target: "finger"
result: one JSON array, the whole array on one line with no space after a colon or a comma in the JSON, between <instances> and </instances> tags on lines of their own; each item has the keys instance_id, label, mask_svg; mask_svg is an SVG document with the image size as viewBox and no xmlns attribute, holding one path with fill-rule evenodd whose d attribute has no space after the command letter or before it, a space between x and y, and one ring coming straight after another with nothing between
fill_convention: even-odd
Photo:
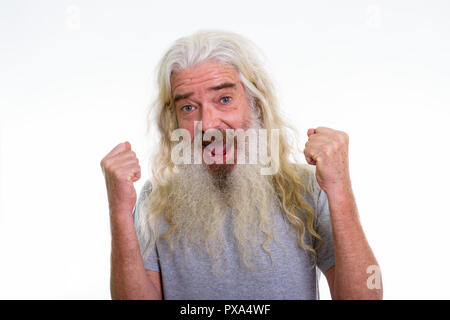
<instances>
[{"instance_id":1,"label":"finger","mask_svg":"<svg viewBox=\"0 0 450 320\"><path fill-rule=\"evenodd\" d=\"M310 147L306 147L303 152L306 160L308 164L315 165L317 164L317 157L315 149Z\"/></svg>"},{"instance_id":2,"label":"finger","mask_svg":"<svg viewBox=\"0 0 450 320\"><path fill-rule=\"evenodd\" d=\"M137 156L135 152L130 150L125 150L111 157L110 160L111 162L115 162L118 160L136 159L137 159Z\"/></svg>"},{"instance_id":3,"label":"finger","mask_svg":"<svg viewBox=\"0 0 450 320\"><path fill-rule=\"evenodd\" d=\"M127 179L128 181L135 182L139 180L140 179L141 171L140 167L138 166L133 166L128 170Z\"/></svg>"},{"instance_id":4,"label":"finger","mask_svg":"<svg viewBox=\"0 0 450 320\"><path fill-rule=\"evenodd\" d=\"M329 135L321 134L316 133L311 135L306 142L305 145L307 144L311 146L317 147L320 145L328 143L330 141L330 137Z\"/></svg>"},{"instance_id":5,"label":"finger","mask_svg":"<svg viewBox=\"0 0 450 320\"><path fill-rule=\"evenodd\" d=\"M110 163L108 167L110 171L121 170L131 166L139 166L139 162L137 158L130 158L122 159L124 158L121 158L117 159L113 162Z\"/></svg>"},{"instance_id":6,"label":"finger","mask_svg":"<svg viewBox=\"0 0 450 320\"><path fill-rule=\"evenodd\" d=\"M140 173L141 169L139 165L135 163L130 163L115 170L114 171L114 175L115 179L121 181L125 180L130 181L135 175L136 177L140 176Z\"/></svg>"},{"instance_id":7,"label":"finger","mask_svg":"<svg viewBox=\"0 0 450 320\"><path fill-rule=\"evenodd\" d=\"M315 129L311 128L309 129L308 129L307 133L308 137L311 136L311 135L316 133Z\"/></svg>"},{"instance_id":8,"label":"finger","mask_svg":"<svg viewBox=\"0 0 450 320\"><path fill-rule=\"evenodd\" d=\"M113 155L117 155L117 154L131 149L131 146L129 142L127 141L119 144L110 151L105 158L115 156Z\"/></svg>"},{"instance_id":9,"label":"finger","mask_svg":"<svg viewBox=\"0 0 450 320\"><path fill-rule=\"evenodd\" d=\"M305 158L308 164L312 165L316 165L316 162L312 157L308 156L305 155Z\"/></svg>"},{"instance_id":10,"label":"finger","mask_svg":"<svg viewBox=\"0 0 450 320\"><path fill-rule=\"evenodd\" d=\"M306 160L308 164L312 164L312 160L313 160L310 153L310 149L307 147L306 147L303 152Z\"/></svg>"},{"instance_id":11,"label":"finger","mask_svg":"<svg viewBox=\"0 0 450 320\"><path fill-rule=\"evenodd\" d=\"M336 130L326 127L318 127L315 129L315 133L325 133L332 134L336 132Z\"/></svg>"},{"instance_id":12,"label":"finger","mask_svg":"<svg viewBox=\"0 0 450 320\"><path fill-rule=\"evenodd\" d=\"M132 178L132 180L131 180L133 183L137 181L141 178L141 171L139 170Z\"/></svg>"}]
</instances>

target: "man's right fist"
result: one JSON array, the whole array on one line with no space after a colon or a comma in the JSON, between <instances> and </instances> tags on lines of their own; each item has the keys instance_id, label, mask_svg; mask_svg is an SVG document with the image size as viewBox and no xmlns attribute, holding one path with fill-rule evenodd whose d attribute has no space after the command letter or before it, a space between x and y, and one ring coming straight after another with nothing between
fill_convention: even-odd
<instances>
[{"instance_id":1,"label":"man's right fist","mask_svg":"<svg viewBox=\"0 0 450 320\"><path fill-rule=\"evenodd\" d=\"M110 213L117 212L127 213L131 214L137 199L136 191L134 187L133 183L139 180L141 176L141 169L135 153L131 150L131 146L129 142L125 142L119 144L114 148L101 160L100 164L105 178L109 204Z\"/></svg>"}]
</instances>

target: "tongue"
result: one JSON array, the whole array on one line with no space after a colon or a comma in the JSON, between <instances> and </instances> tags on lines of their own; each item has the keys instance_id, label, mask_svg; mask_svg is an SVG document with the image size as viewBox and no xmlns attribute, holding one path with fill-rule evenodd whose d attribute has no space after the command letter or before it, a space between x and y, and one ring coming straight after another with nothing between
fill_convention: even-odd
<instances>
[{"instance_id":1,"label":"tongue","mask_svg":"<svg viewBox=\"0 0 450 320\"><path fill-rule=\"evenodd\" d=\"M222 154L222 155L226 154L226 146L224 145L221 151L223 152L220 152L220 148L216 154L216 149L214 148L211 152L214 157L217 154Z\"/></svg>"}]
</instances>

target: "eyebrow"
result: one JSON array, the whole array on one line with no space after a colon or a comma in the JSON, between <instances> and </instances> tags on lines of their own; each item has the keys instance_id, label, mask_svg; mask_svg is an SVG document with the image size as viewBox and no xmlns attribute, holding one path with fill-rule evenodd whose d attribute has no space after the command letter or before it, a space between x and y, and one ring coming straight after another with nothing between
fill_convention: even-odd
<instances>
[{"instance_id":1,"label":"eyebrow","mask_svg":"<svg viewBox=\"0 0 450 320\"><path fill-rule=\"evenodd\" d=\"M234 83L227 82L216 86L211 87L206 90L211 91L215 91L220 90L226 88L235 88L236 86L236 84Z\"/></svg>"},{"instance_id":2,"label":"eyebrow","mask_svg":"<svg viewBox=\"0 0 450 320\"><path fill-rule=\"evenodd\" d=\"M219 84L219 85L208 88L207 91L216 91L227 88L236 88L236 83L226 82L225 83ZM182 94L177 94L174 99L174 101L175 103L180 100L189 98L193 93L194 92L188 92L190 93Z\"/></svg>"}]
</instances>

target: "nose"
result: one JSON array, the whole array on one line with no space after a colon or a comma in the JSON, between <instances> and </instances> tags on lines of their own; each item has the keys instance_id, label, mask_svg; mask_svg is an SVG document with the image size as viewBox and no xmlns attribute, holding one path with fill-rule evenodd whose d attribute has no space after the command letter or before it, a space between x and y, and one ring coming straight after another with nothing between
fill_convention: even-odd
<instances>
[{"instance_id":1,"label":"nose","mask_svg":"<svg viewBox=\"0 0 450 320\"><path fill-rule=\"evenodd\" d=\"M203 106L202 111L202 119L201 117L202 123L202 131L204 132L209 129L215 129L220 128L221 121L220 118L218 111L212 106L211 106L205 105L207 106Z\"/></svg>"}]
</instances>

